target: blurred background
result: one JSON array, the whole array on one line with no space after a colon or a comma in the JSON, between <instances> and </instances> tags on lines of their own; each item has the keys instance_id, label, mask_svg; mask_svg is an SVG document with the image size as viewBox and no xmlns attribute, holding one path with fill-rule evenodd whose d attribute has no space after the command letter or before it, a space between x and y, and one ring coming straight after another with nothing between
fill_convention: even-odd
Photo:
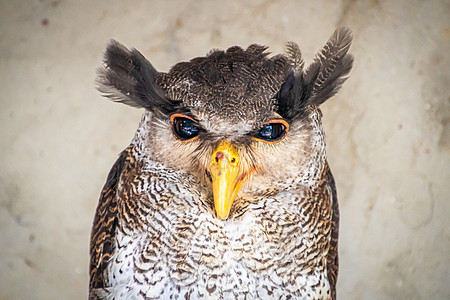
<instances>
[{"instance_id":1,"label":"blurred background","mask_svg":"<svg viewBox=\"0 0 450 300\"><path fill-rule=\"evenodd\" d=\"M422 1L343 0L333 1L277 1L273 0L229 1L186 0L180 1L21 1L0 1L0 299L82 299L87 297L89 235L98 197L107 175L119 152L129 144L139 121L142 111L106 100L95 90L96 67L100 66L105 45L112 37L127 46L137 48L162 72L177 62L205 55L210 49L255 43L268 45L272 54L282 52L286 41L294 41L299 44L308 65L336 28L344 24L353 30L354 41L350 51L356 59L353 71L340 93L322 106L329 158L337 183L341 215L338 295L339 299L450 299L450 2L446 0Z\"/></svg>"}]
</instances>

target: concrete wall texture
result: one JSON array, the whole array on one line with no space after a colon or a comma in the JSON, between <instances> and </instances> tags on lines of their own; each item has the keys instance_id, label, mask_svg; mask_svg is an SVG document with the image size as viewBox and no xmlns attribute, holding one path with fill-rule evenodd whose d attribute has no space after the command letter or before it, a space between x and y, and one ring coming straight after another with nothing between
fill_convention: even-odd
<instances>
[{"instance_id":1,"label":"concrete wall texture","mask_svg":"<svg viewBox=\"0 0 450 300\"><path fill-rule=\"evenodd\" d=\"M136 47L162 72L177 62L203 55L212 48L258 43L268 45L273 53L282 52L285 41L298 41L308 64L338 25L347 25L354 31L354 42L350 52L357 58L350 77L339 94L323 106L329 161L336 177L341 209L340 268L338 292L339 299L450 299L450 71L450 4L448 0L420 1L345 0L293 1L258 0L244 1L70 1L60 0L10 1L0 0L0 299L80 299L87 298L89 233L99 194L108 172L120 151L128 145L139 122L141 111L103 99L95 89L95 70L101 63L104 48L109 39L115 38L129 47Z\"/></svg>"}]
</instances>

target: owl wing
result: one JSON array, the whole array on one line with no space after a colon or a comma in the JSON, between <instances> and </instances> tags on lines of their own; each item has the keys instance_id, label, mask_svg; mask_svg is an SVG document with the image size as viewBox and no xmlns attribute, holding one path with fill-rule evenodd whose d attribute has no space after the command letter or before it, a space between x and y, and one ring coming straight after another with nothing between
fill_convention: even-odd
<instances>
[{"instance_id":1,"label":"owl wing","mask_svg":"<svg viewBox=\"0 0 450 300\"><path fill-rule=\"evenodd\" d=\"M336 299L336 287L338 272L338 248L339 226L339 209L336 188L334 179L332 173L327 165L326 179L327 183L327 188L330 194L331 208L332 212L331 229L331 237L329 250L327 256L327 274L330 284L332 292L332 299Z\"/></svg>"},{"instance_id":2,"label":"owl wing","mask_svg":"<svg viewBox=\"0 0 450 300\"><path fill-rule=\"evenodd\" d=\"M116 234L116 230L118 225L118 217L117 190L120 177L124 170L124 166L129 152L126 150L121 153L108 175L107 180L102 190L94 219L94 222L91 234L90 253L90 290L105 287L107 278L106 273L106 268L114 250L114 242Z\"/></svg>"}]
</instances>

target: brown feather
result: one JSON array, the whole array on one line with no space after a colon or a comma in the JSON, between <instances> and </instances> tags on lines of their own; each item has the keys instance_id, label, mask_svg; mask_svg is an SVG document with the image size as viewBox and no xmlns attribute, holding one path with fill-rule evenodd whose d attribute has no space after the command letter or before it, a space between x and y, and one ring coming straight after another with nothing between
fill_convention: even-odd
<instances>
[{"instance_id":1,"label":"brown feather","mask_svg":"<svg viewBox=\"0 0 450 300\"><path fill-rule=\"evenodd\" d=\"M122 152L109 173L105 184L102 190L95 216L91 234L90 253L90 289L99 288L104 288L106 279L105 277L106 268L114 250L114 242L116 234L116 229L118 225L117 212L118 210L117 197L116 197L119 179L123 172L129 152L128 148Z\"/></svg>"}]
</instances>

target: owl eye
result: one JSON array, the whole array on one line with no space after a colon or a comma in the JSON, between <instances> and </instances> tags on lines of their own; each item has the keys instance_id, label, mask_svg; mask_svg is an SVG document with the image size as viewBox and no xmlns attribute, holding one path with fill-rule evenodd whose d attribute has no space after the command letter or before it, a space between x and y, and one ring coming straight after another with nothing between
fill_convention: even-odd
<instances>
[{"instance_id":1,"label":"owl eye","mask_svg":"<svg viewBox=\"0 0 450 300\"><path fill-rule=\"evenodd\" d=\"M273 120L268 123L263 125L263 126L258 132L255 138L256 140L268 143L272 143L272 144L280 141L284 138L288 130L289 126L287 122L283 120L279 119L275 119L277 120Z\"/></svg>"},{"instance_id":2,"label":"owl eye","mask_svg":"<svg viewBox=\"0 0 450 300\"><path fill-rule=\"evenodd\" d=\"M200 128L197 122L193 119L187 116L180 114L175 114L171 116L172 131L176 138L181 141L188 141L193 139L198 136L199 132L200 132Z\"/></svg>"}]
</instances>

